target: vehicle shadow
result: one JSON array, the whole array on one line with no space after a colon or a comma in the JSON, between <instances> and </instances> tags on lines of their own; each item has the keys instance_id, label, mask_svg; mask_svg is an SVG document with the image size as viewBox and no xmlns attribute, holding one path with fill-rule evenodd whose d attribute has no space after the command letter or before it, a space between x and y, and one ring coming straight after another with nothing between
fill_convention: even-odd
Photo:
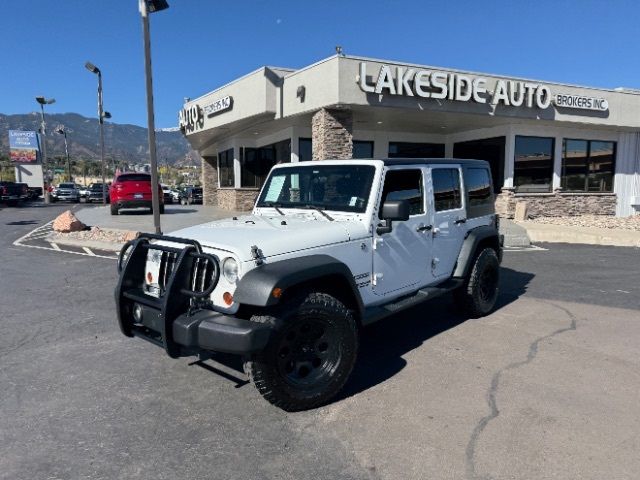
<instances>
[{"instance_id":1,"label":"vehicle shadow","mask_svg":"<svg viewBox=\"0 0 640 480\"><path fill-rule=\"evenodd\" d=\"M6 223L5 225L16 226L31 225L39 223L38 221L34 220L22 220L20 221L15 221Z\"/></svg>"},{"instance_id":2,"label":"vehicle shadow","mask_svg":"<svg viewBox=\"0 0 640 480\"><path fill-rule=\"evenodd\" d=\"M421 346L430 339L469 320L459 312L453 302L451 295L446 295L387 318L362 330L358 360L347 384L340 394L329 403L338 402L380 384L397 374L408 364L403 355ZM521 272L506 268L501 268L500 291L496 306L499 309L515 301L527 291L527 286L534 277L532 273ZM213 353L210 359L219 365L235 372L233 374L203 362L208 359L194 361L190 364L198 366L235 384L236 389L248 384L242 368L242 360L239 356L219 353Z\"/></svg>"},{"instance_id":3,"label":"vehicle shadow","mask_svg":"<svg viewBox=\"0 0 640 480\"><path fill-rule=\"evenodd\" d=\"M362 331L358 361L347 384L341 393L332 403L350 397L382 383L400 372L408 364L403 355L421 346L430 339L469 320L460 313L454 304L451 295L446 295L383 320L367 328ZM520 272L507 268L501 268L500 291L496 307L499 309L513 302L526 292L527 286L535 275L530 273Z\"/></svg>"}]
</instances>

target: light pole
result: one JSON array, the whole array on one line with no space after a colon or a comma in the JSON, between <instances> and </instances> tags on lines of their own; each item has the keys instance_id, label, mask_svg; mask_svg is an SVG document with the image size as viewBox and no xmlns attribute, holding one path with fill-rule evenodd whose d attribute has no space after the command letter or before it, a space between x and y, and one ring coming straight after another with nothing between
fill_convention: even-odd
<instances>
[{"instance_id":1,"label":"light pole","mask_svg":"<svg viewBox=\"0 0 640 480\"><path fill-rule=\"evenodd\" d=\"M67 139L67 132L63 124L56 129L56 133L61 134L64 136L65 153L67 162L67 168L68 172L67 179L70 183L72 181L71 174L71 166L69 153Z\"/></svg>"},{"instance_id":2,"label":"light pole","mask_svg":"<svg viewBox=\"0 0 640 480\"><path fill-rule=\"evenodd\" d=\"M47 158L46 149L46 125L44 115L44 105L49 105L55 103L55 98L47 99L43 96L34 97L41 108L41 124L42 146L42 158L43 180L43 190L44 200L46 204L50 203L50 194L48 186Z\"/></svg>"},{"instance_id":3,"label":"light pole","mask_svg":"<svg viewBox=\"0 0 640 480\"><path fill-rule=\"evenodd\" d=\"M97 92L98 102L98 113L99 123L100 143L101 161L102 191L102 201L103 205L106 205L106 187L105 170L104 147L104 132L103 130L104 118L111 118L110 112L104 112L103 107L102 73L100 69L90 62L88 60L85 64L85 68L98 76L98 88Z\"/></svg>"},{"instance_id":4,"label":"light pole","mask_svg":"<svg viewBox=\"0 0 640 480\"><path fill-rule=\"evenodd\" d=\"M145 57L146 94L147 100L148 130L148 135L151 171L152 195L152 206L154 221L155 233L158 234L162 233L160 223L158 180L158 174L156 152L155 129L152 78L150 40L149 21L148 14L167 9L169 6L166 0L139 0L139 10L141 14L143 27L143 37Z\"/></svg>"}]
</instances>

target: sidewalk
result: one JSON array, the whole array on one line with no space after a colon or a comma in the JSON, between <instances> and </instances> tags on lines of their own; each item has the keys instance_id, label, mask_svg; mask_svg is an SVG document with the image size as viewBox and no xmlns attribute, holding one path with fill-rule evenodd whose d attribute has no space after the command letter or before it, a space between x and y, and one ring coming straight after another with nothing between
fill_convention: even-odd
<instances>
[{"instance_id":1,"label":"sidewalk","mask_svg":"<svg viewBox=\"0 0 640 480\"><path fill-rule=\"evenodd\" d=\"M78 219L88 226L95 226L105 229L127 230L141 232L154 232L153 217L147 210L131 210L123 212L116 216L111 216L109 206L90 206L74 212ZM160 216L161 227L164 234L191 226L238 215L240 213L209 206L195 205L182 206L182 205L165 205L165 213Z\"/></svg>"},{"instance_id":2,"label":"sidewalk","mask_svg":"<svg viewBox=\"0 0 640 480\"><path fill-rule=\"evenodd\" d=\"M523 222L518 222L517 226L525 229L529 237L532 242L568 243L602 245L632 247L640 247L640 231L606 228L585 227L535 223L531 221L525 221Z\"/></svg>"}]
</instances>

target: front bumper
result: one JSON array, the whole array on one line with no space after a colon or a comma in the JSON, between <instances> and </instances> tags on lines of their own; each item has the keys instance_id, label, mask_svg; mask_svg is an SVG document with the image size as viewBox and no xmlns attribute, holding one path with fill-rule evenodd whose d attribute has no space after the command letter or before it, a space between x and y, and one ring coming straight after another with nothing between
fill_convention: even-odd
<instances>
[{"instance_id":1,"label":"front bumper","mask_svg":"<svg viewBox=\"0 0 640 480\"><path fill-rule=\"evenodd\" d=\"M219 270L216 260L210 255L203 253L197 241L157 235L144 234L137 239L124 245L119 261L120 277L115 292L119 326L123 334L130 337L137 336L164 348L168 355L175 358L180 356L197 354L202 351L210 351L240 354L245 354L264 349L272 332L270 326L201 308L200 299L207 298L216 286L219 275ZM175 255L171 272L159 298L146 294L143 288L147 253L150 249L159 251L163 254ZM199 291L193 290L194 277L200 279L197 272L204 261L214 264L211 283L204 283ZM185 244L183 249L149 243L150 238ZM124 254L128 250L128 256L124 261Z\"/></svg>"}]
</instances>

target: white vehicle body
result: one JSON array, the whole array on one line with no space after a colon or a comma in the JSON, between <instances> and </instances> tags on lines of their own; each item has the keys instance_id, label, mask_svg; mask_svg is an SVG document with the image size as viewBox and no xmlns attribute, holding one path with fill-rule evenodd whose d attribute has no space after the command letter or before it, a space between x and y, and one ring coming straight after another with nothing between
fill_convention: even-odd
<instances>
[{"instance_id":1,"label":"white vehicle body","mask_svg":"<svg viewBox=\"0 0 640 480\"><path fill-rule=\"evenodd\" d=\"M440 212L435 212L431 173L433 169L443 168L460 170L460 164L450 163L419 165L402 165L386 166L382 160L356 160L353 164L374 166L375 173L366 209L363 213L352 213L334 210L324 210L334 221L313 210L281 207L282 215L273 207L255 207L250 215L206 223L172 232L171 236L197 240L206 252L215 256L221 265L229 256L238 263L238 282L254 268L259 268L251 254L252 245L261 249L264 264L318 254L328 255L347 265L356 281L364 306L379 305L418 289L439 283L451 275L466 233L470 228L491 224L494 220L492 215L478 217L463 223L455 223L465 217L466 197L459 208ZM398 228L387 234L376 235L376 228L381 221L378 217L378 212L384 177L387 171L406 169L420 169L424 183L425 213L413 215ZM231 313L237 312L238 304L228 306L221 300L224 292L234 293L236 283L229 283L222 275L219 283L211 295L214 308L220 312ZM317 166L318 162L300 162L275 166L273 172L293 166ZM348 165L349 161L322 161L322 165ZM417 230L423 225L433 225L433 231ZM153 273L159 268L150 261L147 268ZM460 172L462 188L464 192L464 180Z\"/></svg>"}]
</instances>

